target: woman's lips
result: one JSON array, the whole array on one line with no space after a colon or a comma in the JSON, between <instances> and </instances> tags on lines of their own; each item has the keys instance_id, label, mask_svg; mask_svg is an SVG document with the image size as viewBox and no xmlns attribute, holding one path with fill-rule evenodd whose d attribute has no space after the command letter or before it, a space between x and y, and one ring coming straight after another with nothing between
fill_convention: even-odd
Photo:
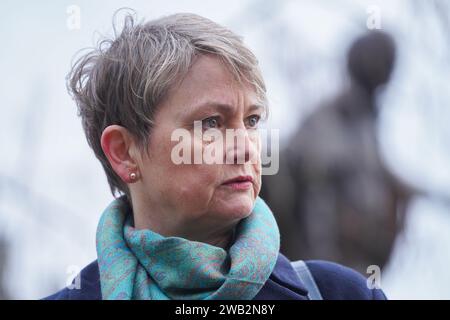
<instances>
[{"instance_id":1,"label":"woman's lips","mask_svg":"<svg viewBox=\"0 0 450 320\"><path fill-rule=\"evenodd\" d=\"M223 185L230 188L234 190L246 190L251 188L253 183L253 178L250 176L239 176L232 179L226 181Z\"/></svg>"},{"instance_id":2,"label":"woman's lips","mask_svg":"<svg viewBox=\"0 0 450 320\"><path fill-rule=\"evenodd\" d=\"M244 181L246 182L238 182L223 184L226 186L231 188L235 190L246 190L251 188L252 184L252 182L248 181Z\"/></svg>"}]
</instances>

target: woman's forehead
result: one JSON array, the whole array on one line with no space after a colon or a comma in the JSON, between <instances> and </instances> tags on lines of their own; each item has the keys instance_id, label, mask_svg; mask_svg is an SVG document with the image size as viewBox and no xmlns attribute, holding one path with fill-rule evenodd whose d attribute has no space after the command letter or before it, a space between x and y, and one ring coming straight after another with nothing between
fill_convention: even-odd
<instances>
[{"instance_id":1,"label":"woman's forehead","mask_svg":"<svg viewBox=\"0 0 450 320\"><path fill-rule=\"evenodd\" d=\"M173 106L183 106L182 110L178 111L190 112L199 109L212 108L219 109L224 111L237 108L239 106L251 107L255 109L262 106L257 96L256 90L249 84L238 82L223 62L219 59L210 55L201 55L194 63L186 75L174 89L168 95L168 102Z\"/></svg>"},{"instance_id":2,"label":"woman's forehead","mask_svg":"<svg viewBox=\"0 0 450 320\"><path fill-rule=\"evenodd\" d=\"M210 55L200 55L194 62L187 73L183 78L178 88L187 92L211 96L211 98L218 98L222 99L234 91L238 91L242 90L249 91L255 91L249 84L238 82L234 74L230 70L228 66L219 58L209 54Z\"/></svg>"}]
</instances>

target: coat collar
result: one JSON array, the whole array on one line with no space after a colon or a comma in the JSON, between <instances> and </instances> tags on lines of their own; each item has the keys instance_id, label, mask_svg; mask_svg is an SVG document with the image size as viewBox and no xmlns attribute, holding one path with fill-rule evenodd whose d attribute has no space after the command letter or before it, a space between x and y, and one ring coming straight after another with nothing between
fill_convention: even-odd
<instances>
[{"instance_id":1,"label":"coat collar","mask_svg":"<svg viewBox=\"0 0 450 320\"><path fill-rule=\"evenodd\" d=\"M297 289L302 295L307 296L308 292L307 288L304 285L301 281L292 265L290 260L285 256L281 253L279 253L277 263L275 268L271 274L278 279L287 286Z\"/></svg>"},{"instance_id":2,"label":"coat collar","mask_svg":"<svg viewBox=\"0 0 450 320\"><path fill-rule=\"evenodd\" d=\"M308 291L304 285L298 277L296 272L293 268L290 261L283 254L279 253L275 267L270 277L263 287L254 299L257 300L307 300Z\"/></svg>"}]
</instances>

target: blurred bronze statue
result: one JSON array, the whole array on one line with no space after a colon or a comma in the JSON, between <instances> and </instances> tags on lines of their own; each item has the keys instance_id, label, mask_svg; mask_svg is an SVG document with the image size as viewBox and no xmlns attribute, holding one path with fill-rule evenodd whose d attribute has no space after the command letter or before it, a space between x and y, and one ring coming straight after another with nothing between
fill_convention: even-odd
<instances>
[{"instance_id":1,"label":"blurred bronze statue","mask_svg":"<svg viewBox=\"0 0 450 320\"><path fill-rule=\"evenodd\" d=\"M280 154L280 172L276 175L263 177L262 196L274 210L281 232L282 252L292 259L322 259L335 261L353 267L365 274L369 265L384 266L389 258L397 234L402 226L406 205L414 191L399 180L387 169L380 156L376 132L377 109L376 98L378 90L388 82L395 63L395 45L393 39L384 32L371 31L354 42L348 52L347 64L350 77L349 86L330 103L320 107L305 120Z\"/></svg>"}]
</instances>

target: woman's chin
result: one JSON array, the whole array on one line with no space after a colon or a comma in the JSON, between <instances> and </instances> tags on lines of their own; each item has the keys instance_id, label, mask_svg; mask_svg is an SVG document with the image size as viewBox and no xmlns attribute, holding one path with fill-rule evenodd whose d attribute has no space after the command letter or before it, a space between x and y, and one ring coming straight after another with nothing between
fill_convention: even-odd
<instances>
[{"instance_id":1,"label":"woman's chin","mask_svg":"<svg viewBox=\"0 0 450 320\"><path fill-rule=\"evenodd\" d=\"M241 219L247 217L251 212L254 206L255 200L252 193L248 192L249 193L238 193L229 195L222 201L223 205L222 210L221 210L226 217L234 219Z\"/></svg>"}]
</instances>

